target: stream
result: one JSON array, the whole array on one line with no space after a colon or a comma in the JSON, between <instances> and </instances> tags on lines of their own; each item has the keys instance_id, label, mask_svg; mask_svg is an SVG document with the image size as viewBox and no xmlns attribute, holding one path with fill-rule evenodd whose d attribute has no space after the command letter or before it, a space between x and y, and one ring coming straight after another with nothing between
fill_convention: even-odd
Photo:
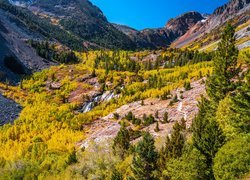
<instances>
[{"instance_id":1,"label":"stream","mask_svg":"<svg viewBox=\"0 0 250 180\"><path fill-rule=\"evenodd\" d=\"M106 91L105 93L95 96L92 100L84 103L80 111L81 113L85 113L90 111L100 103L102 102L106 102L109 101L114 98L118 98L119 96L119 94L116 94L112 91Z\"/></svg>"}]
</instances>

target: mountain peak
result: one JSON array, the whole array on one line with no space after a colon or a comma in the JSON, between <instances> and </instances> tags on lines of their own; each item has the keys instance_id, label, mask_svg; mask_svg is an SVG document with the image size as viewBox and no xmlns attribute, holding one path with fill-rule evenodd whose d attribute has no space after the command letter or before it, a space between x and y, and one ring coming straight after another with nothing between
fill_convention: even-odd
<instances>
[{"instance_id":1,"label":"mountain peak","mask_svg":"<svg viewBox=\"0 0 250 180\"><path fill-rule=\"evenodd\" d=\"M197 23L197 22L202 20L203 19L205 18L198 12L192 11L190 12L188 12L181 15L176 18L173 18L168 21L166 25L167 30L168 29L172 29L174 30L176 29L180 29L184 28L185 30Z\"/></svg>"},{"instance_id":2,"label":"mountain peak","mask_svg":"<svg viewBox=\"0 0 250 180\"><path fill-rule=\"evenodd\" d=\"M213 14L218 15L220 15L224 13L226 9L227 14L228 13L229 14L237 12L247 6L250 2L250 0L232 0L230 1L226 4L220 7L219 7L215 10Z\"/></svg>"}]
</instances>

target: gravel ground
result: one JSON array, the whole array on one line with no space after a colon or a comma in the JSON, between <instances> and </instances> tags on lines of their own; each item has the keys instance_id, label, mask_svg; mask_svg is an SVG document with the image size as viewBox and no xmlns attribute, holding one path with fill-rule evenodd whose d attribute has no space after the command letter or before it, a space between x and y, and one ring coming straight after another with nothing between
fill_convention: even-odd
<instances>
[{"instance_id":1,"label":"gravel ground","mask_svg":"<svg viewBox=\"0 0 250 180\"><path fill-rule=\"evenodd\" d=\"M4 97L0 94L0 126L4 125L5 124L10 122L12 123L18 116L21 110L22 109L20 105L13 101Z\"/></svg>"}]
</instances>

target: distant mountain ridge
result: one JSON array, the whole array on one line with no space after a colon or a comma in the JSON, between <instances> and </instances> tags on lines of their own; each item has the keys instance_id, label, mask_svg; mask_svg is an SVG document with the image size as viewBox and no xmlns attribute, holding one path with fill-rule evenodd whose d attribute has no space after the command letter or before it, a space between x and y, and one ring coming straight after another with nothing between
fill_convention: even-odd
<instances>
[{"instance_id":1,"label":"distant mountain ridge","mask_svg":"<svg viewBox=\"0 0 250 180\"><path fill-rule=\"evenodd\" d=\"M203 20L204 18L200 13L196 12L189 12L179 16L168 21L165 27L161 28L151 29L146 29L139 31L129 27L115 24L114 26L119 30L121 31L130 37L132 41L136 43L137 47L156 48L163 47L167 47L177 38L181 36L195 24L199 21Z\"/></svg>"},{"instance_id":2,"label":"distant mountain ridge","mask_svg":"<svg viewBox=\"0 0 250 180\"><path fill-rule=\"evenodd\" d=\"M113 49L129 49L133 50L138 49L154 49L164 47L169 47L172 43L174 47L181 47L191 42L205 32L207 33L226 22L230 18L242 13L242 9L249 7L249 0L232 0L228 3L216 9L212 15L203 15L198 12L188 12L171 19L167 22L165 27L152 29L146 29L139 31L127 26L110 23L100 9L87 0L8 0L8 2L13 5L23 10L28 14L32 13L38 20L33 22L40 27L39 20L45 21L55 27L53 31L60 31L56 34L64 33L63 37L69 36L69 39L66 38L65 40L60 37L52 36L55 40L72 48L80 48L75 44L77 44L85 49L98 49L102 48ZM0 0L0 2L6 2L7 0ZM47 31L47 27L42 30ZM48 38L46 34L44 38Z\"/></svg>"},{"instance_id":3,"label":"distant mountain ridge","mask_svg":"<svg viewBox=\"0 0 250 180\"><path fill-rule=\"evenodd\" d=\"M238 26L250 20L250 0L232 0L226 4L222 6L217 8L213 13L214 14L209 15L204 22L200 21L198 22L191 28L182 36L177 39L173 44L173 47L177 47L178 48L183 47L198 40L204 39L206 35L212 32L213 32L214 36L217 36L220 31L220 27L224 25L228 22L230 21L232 23L236 26Z\"/></svg>"}]
</instances>

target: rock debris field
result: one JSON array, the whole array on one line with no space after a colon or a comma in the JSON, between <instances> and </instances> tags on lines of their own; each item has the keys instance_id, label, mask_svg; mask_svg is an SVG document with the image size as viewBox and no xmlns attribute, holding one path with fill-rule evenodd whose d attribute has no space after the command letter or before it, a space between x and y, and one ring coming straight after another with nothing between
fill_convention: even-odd
<instances>
[{"instance_id":1,"label":"rock debris field","mask_svg":"<svg viewBox=\"0 0 250 180\"><path fill-rule=\"evenodd\" d=\"M91 141L93 141L96 143L101 143L109 139L113 139L116 135L120 128L119 121L113 119L113 113L118 113L123 118L127 113L131 111L138 118L142 118L143 114L150 115L150 114L154 115L157 109L159 113L159 118L155 120L159 121L162 120L165 112L168 112L169 118L170 123L165 124L159 123L160 132L155 132L154 130L156 125L155 123L141 130L148 131L155 137L164 137L168 134L171 134L172 127L176 121L180 121L182 117L186 120L186 124L189 129L193 119L197 113L198 109L197 105L201 95L205 95L205 84L202 82L205 80L199 80L191 83L192 90L185 91L184 88L179 88L171 92L178 95L178 102L173 105L174 106L169 106L170 100L150 99L144 100L144 105L141 105L141 101L134 102L124 105L117 109L113 112L106 116L95 121L88 125L86 125L84 129L87 136L87 138L78 144L83 147L88 147ZM183 99L180 98L182 90Z\"/></svg>"},{"instance_id":2,"label":"rock debris field","mask_svg":"<svg viewBox=\"0 0 250 180\"><path fill-rule=\"evenodd\" d=\"M18 116L22 109L20 105L15 102L11 100L6 98L0 94L0 126L1 126L8 123L12 123Z\"/></svg>"}]
</instances>

